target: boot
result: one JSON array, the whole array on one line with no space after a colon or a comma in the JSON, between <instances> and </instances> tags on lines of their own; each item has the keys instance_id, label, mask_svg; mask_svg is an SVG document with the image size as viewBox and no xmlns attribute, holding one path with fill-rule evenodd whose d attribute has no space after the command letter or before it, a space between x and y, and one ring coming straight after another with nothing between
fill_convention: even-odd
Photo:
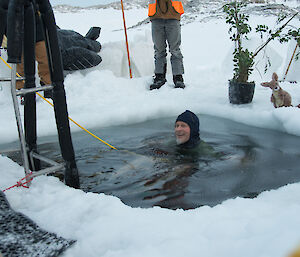
<instances>
[{"instance_id":1,"label":"boot","mask_svg":"<svg viewBox=\"0 0 300 257\"><path fill-rule=\"evenodd\" d=\"M185 86L182 75L174 75L173 77L173 81L175 85L174 87L176 88L180 88L184 89L185 87Z\"/></svg>"},{"instance_id":2,"label":"boot","mask_svg":"<svg viewBox=\"0 0 300 257\"><path fill-rule=\"evenodd\" d=\"M166 81L165 74L162 74L156 73L152 84L150 86L150 90L157 89L158 89L165 84L167 80Z\"/></svg>"},{"instance_id":3,"label":"boot","mask_svg":"<svg viewBox=\"0 0 300 257\"><path fill-rule=\"evenodd\" d=\"M52 99L52 90L48 90L44 91L44 98L48 98Z\"/></svg>"}]
</instances>

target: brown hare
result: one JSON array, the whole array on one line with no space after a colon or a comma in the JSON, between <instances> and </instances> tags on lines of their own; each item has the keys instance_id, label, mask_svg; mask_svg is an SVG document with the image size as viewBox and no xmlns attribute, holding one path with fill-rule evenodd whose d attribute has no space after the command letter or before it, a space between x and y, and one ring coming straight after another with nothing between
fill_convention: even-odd
<instances>
[{"instance_id":1,"label":"brown hare","mask_svg":"<svg viewBox=\"0 0 300 257\"><path fill-rule=\"evenodd\" d=\"M260 84L264 87L268 87L272 89L271 101L273 104L275 108L282 107L288 107L292 106L291 103L291 96L288 92L284 90L279 86L278 79L278 75L274 72L272 76L272 80L269 82L264 82Z\"/></svg>"}]
</instances>

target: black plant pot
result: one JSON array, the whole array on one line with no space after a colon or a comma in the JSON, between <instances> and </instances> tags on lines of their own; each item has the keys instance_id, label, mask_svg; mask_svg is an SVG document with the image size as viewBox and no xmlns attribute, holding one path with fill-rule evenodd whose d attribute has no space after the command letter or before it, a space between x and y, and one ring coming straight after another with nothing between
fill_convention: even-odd
<instances>
[{"instance_id":1,"label":"black plant pot","mask_svg":"<svg viewBox=\"0 0 300 257\"><path fill-rule=\"evenodd\" d=\"M230 103L235 104L244 104L251 103L253 98L255 86L255 83L253 82L238 82L231 80L229 82L229 99Z\"/></svg>"}]
</instances>

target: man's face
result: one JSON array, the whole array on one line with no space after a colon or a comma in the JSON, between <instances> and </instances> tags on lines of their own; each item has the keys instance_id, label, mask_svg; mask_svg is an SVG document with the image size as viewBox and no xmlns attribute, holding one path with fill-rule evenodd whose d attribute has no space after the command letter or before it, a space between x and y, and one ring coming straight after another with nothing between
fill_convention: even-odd
<instances>
[{"instance_id":1,"label":"man's face","mask_svg":"<svg viewBox=\"0 0 300 257\"><path fill-rule=\"evenodd\" d=\"M184 122L180 121L177 121L175 124L175 132L176 140L177 144L182 144L188 141L190 137L190 128L188 124Z\"/></svg>"}]
</instances>

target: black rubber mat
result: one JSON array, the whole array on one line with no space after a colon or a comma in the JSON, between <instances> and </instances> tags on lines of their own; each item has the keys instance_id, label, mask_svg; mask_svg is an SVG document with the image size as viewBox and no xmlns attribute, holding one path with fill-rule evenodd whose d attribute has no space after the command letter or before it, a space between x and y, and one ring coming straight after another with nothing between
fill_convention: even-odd
<instances>
[{"instance_id":1,"label":"black rubber mat","mask_svg":"<svg viewBox=\"0 0 300 257\"><path fill-rule=\"evenodd\" d=\"M76 241L73 240L67 240L52 233L50 233L38 227L34 222L24 215L13 210L10 206L4 194L0 190L0 251L4 257L33 257L37 256L42 257L53 257L58 256Z\"/></svg>"}]
</instances>

